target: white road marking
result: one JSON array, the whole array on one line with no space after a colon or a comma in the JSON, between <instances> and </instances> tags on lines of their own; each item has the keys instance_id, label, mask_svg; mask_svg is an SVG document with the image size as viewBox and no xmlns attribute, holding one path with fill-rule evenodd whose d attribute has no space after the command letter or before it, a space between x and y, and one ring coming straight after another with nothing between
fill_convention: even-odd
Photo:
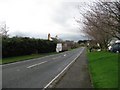
<instances>
[{"instance_id":1,"label":"white road marking","mask_svg":"<svg viewBox=\"0 0 120 90\"><path fill-rule=\"evenodd\" d=\"M75 62L78 57L79 57L82 52L83 52L84 48L82 48L82 49L75 59L68 64L57 76L54 76L56 77L52 79L43 89L44 90L50 86L53 82L54 81L66 70L67 70L67 69L71 64Z\"/></svg>"},{"instance_id":2,"label":"white road marking","mask_svg":"<svg viewBox=\"0 0 120 90\"><path fill-rule=\"evenodd\" d=\"M63 55L66 56L66 54Z\"/></svg>"},{"instance_id":3,"label":"white road marking","mask_svg":"<svg viewBox=\"0 0 120 90\"><path fill-rule=\"evenodd\" d=\"M32 65L27 67L27 68L31 68L39 65L47 62L48 61L45 61L40 63L34 64Z\"/></svg>"}]
</instances>

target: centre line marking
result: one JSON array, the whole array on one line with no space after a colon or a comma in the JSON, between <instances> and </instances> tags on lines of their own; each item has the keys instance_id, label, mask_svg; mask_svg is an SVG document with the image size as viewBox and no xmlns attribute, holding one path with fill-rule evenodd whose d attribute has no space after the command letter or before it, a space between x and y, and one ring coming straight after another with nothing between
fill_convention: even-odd
<instances>
[{"instance_id":1,"label":"centre line marking","mask_svg":"<svg viewBox=\"0 0 120 90\"><path fill-rule=\"evenodd\" d=\"M27 68L31 68L36 66L47 62L48 61L43 61L45 62L38 63L27 67Z\"/></svg>"},{"instance_id":2,"label":"centre line marking","mask_svg":"<svg viewBox=\"0 0 120 90\"><path fill-rule=\"evenodd\" d=\"M66 56L66 54L63 55Z\"/></svg>"}]
</instances>

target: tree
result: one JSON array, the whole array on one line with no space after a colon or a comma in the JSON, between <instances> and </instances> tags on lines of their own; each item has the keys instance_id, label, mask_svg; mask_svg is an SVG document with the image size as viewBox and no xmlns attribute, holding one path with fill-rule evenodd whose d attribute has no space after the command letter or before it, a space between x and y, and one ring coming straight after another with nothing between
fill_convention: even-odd
<instances>
[{"instance_id":1,"label":"tree","mask_svg":"<svg viewBox=\"0 0 120 90\"><path fill-rule=\"evenodd\" d=\"M99 22L103 22L101 23L108 28L108 30L104 30L105 33L108 33L113 37L120 39L120 1L115 1L117 2L100 2L96 3L97 6L95 10L93 8L92 11L96 13L97 13L97 18L99 18ZM100 17L101 16L103 17Z\"/></svg>"},{"instance_id":2,"label":"tree","mask_svg":"<svg viewBox=\"0 0 120 90\"><path fill-rule=\"evenodd\" d=\"M5 21L4 23L3 21L0 25L0 37L8 37L8 31L9 31L7 26L6 25Z\"/></svg>"},{"instance_id":3,"label":"tree","mask_svg":"<svg viewBox=\"0 0 120 90\"><path fill-rule=\"evenodd\" d=\"M102 48L107 48L108 41L113 37L115 37L119 39L120 39L120 1L116 2L118 1L114 2L98 2L94 4L96 5L92 6L88 6L91 8L88 10L83 14L84 13L79 13L84 17L84 21L83 22L84 26L83 31L94 40L98 43L99 43ZM79 23L79 20L76 21Z\"/></svg>"}]
</instances>

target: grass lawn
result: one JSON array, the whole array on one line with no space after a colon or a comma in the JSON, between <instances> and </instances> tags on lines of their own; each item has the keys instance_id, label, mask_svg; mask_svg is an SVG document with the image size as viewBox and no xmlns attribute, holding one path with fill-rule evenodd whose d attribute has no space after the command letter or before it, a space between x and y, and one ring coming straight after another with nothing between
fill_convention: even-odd
<instances>
[{"instance_id":1,"label":"grass lawn","mask_svg":"<svg viewBox=\"0 0 120 90\"><path fill-rule=\"evenodd\" d=\"M91 75L91 77L94 88L118 88L118 54L114 53L107 52L103 51L99 52L95 51L97 52L93 51L95 52L88 52L87 54L89 61L89 68Z\"/></svg>"},{"instance_id":2,"label":"grass lawn","mask_svg":"<svg viewBox=\"0 0 120 90\"><path fill-rule=\"evenodd\" d=\"M4 58L1 60L0 59L0 64L4 64L14 62L25 60L36 58L37 58L49 55L56 54L58 53L55 52L53 52L51 53L38 54L35 54L22 56L18 56L14 57Z\"/></svg>"}]
</instances>

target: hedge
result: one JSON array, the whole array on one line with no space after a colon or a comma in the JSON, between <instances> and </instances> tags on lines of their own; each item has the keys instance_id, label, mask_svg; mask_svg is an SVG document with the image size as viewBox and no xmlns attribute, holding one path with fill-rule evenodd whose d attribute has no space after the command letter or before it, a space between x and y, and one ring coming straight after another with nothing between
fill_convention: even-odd
<instances>
[{"instance_id":1,"label":"hedge","mask_svg":"<svg viewBox=\"0 0 120 90\"><path fill-rule=\"evenodd\" d=\"M45 40L41 39L37 39L26 37L14 37L10 38L2 38L2 56L3 58L8 57L15 56L28 55L38 53L44 53L55 52L56 46L56 42Z\"/></svg>"}]
</instances>

